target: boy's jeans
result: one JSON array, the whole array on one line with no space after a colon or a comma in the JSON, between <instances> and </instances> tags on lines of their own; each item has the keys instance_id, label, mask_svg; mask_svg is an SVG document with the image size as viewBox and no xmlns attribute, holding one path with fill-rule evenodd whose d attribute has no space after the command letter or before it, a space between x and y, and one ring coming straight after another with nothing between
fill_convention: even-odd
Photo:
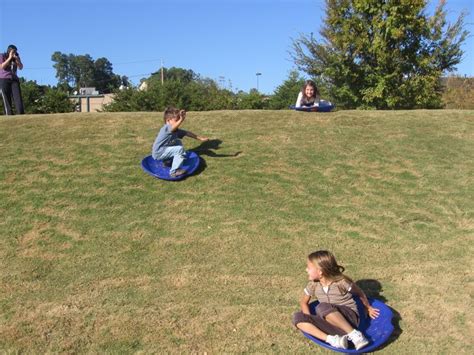
<instances>
[{"instance_id":1,"label":"boy's jeans","mask_svg":"<svg viewBox=\"0 0 474 355\"><path fill-rule=\"evenodd\" d=\"M154 158L156 160L162 160L173 159L172 166L170 170L170 174L176 171L182 164L185 158L185 151L183 146L180 145L176 146L170 146L161 148L158 153Z\"/></svg>"}]
</instances>

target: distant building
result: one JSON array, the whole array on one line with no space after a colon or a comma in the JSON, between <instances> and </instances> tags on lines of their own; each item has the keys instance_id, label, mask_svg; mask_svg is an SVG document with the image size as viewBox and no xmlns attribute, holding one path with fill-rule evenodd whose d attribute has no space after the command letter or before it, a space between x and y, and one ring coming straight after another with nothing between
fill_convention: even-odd
<instances>
[{"instance_id":1,"label":"distant building","mask_svg":"<svg viewBox=\"0 0 474 355\"><path fill-rule=\"evenodd\" d=\"M79 95L86 95L95 96L99 95L99 92L97 91L95 87L86 87L84 88L80 88L79 91Z\"/></svg>"},{"instance_id":2,"label":"distant building","mask_svg":"<svg viewBox=\"0 0 474 355\"><path fill-rule=\"evenodd\" d=\"M76 104L76 112L97 112L102 110L104 105L113 102L113 94L101 94L93 87L89 87L87 88L80 88L79 93L75 90L74 94L69 96Z\"/></svg>"}]
</instances>

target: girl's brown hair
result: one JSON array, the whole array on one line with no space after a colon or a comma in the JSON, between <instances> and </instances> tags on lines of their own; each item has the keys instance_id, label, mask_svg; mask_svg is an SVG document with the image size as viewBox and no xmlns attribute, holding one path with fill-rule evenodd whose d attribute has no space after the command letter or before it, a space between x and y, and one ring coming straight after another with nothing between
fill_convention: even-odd
<instances>
[{"instance_id":1,"label":"girl's brown hair","mask_svg":"<svg viewBox=\"0 0 474 355\"><path fill-rule=\"evenodd\" d=\"M332 282L336 282L344 280L350 283L354 282L350 278L343 274L345 268L337 263L335 256L330 252L325 250L321 250L312 253L308 255L308 259L316 266L321 270L323 276ZM344 291L340 289L342 293Z\"/></svg>"}]
</instances>

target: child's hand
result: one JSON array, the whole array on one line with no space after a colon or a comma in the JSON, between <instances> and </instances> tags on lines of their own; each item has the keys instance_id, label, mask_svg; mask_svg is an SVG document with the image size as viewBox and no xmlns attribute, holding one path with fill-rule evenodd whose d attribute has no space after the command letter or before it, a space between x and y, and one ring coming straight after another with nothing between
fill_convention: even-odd
<instances>
[{"instance_id":1,"label":"child's hand","mask_svg":"<svg viewBox=\"0 0 474 355\"><path fill-rule=\"evenodd\" d=\"M184 120L186 116L186 111L183 109L179 111L179 113L180 117Z\"/></svg>"},{"instance_id":2,"label":"child's hand","mask_svg":"<svg viewBox=\"0 0 474 355\"><path fill-rule=\"evenodd\" d=\"M203 142L209 141L209 138L205 137L199 137L199 140Z\"/></svg>"},{"instance_id":3,"label":"child's hand","mask_svg":"<svg viewBox=\"0 0 474 355\"><path fill-rule=\"evenodd\" d=\"M379 315L379 309L374 308L371 306L370 305L367 309L369 317L372 319L374 319L378 317Z\"/></svg>"}]
</instances>

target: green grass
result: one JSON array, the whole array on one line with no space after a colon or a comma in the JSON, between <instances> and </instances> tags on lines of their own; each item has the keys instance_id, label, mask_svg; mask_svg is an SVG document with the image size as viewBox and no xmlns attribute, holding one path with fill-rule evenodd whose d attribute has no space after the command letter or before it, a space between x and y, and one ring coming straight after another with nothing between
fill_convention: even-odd
<instances>
[{"instance_id":1,"label":"green grass","mask_svg":"<svg viewBox=\"0 0 474 355\"><path fill-rule=\"evenodd\" d=\"M474 212L474 111L437 111L342 111L330 114L303 113L286 111L190 112L183 128L223 141L217 149L200 150L206 164L199 174L176 184L154 179L141 171L140 160L148 153L161 123L161 113L120 113L37 115L0 119L0 351L33 353L52 352L192 352L327 353L291 328L291 314L298 309L298 300L306 283L305 256L316 249L331 249L349 274L396 311L396 332L390 344L380 353L473 353L472 289ZM197 148L200 142L185 140L186 148Z\"/></svg>"}]
</instances>

